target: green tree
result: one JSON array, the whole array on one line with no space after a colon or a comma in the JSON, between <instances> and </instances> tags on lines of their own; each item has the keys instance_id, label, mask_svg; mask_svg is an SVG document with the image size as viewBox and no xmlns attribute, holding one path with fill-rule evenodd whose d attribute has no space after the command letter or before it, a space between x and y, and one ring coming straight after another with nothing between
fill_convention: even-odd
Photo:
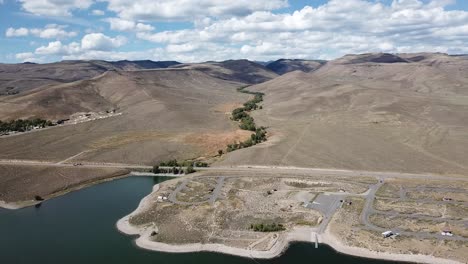
<instances>
[{"instance_id":1,"label":"green tree","mask_svg":"<svg viewBox=\"0 0 468 264\"><path fill-rule=\"evenodd\" d=\"M159 166L155 165L154 164L152 171L154 174L158 174L161 173L161 169L160 171Z\"/></svg>"},{"instance_id":2,"label":"green tree","mask_svg":"<svg viewBox=\"0 0 468 264\"><path fill-rule=\"evenodd\" d=\"M185 171L186 174L190 174L196 172L192 165L191 165L187 167Z\"/></svg>"}]
</instances>

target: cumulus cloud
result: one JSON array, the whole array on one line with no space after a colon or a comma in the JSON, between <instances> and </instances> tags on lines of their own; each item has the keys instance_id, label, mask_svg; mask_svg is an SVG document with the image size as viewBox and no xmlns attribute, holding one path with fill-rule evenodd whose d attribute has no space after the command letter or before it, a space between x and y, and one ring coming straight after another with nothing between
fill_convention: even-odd
<instances>
[{"instance_id":1,"label":"cumulus cloud","mask_svg":"<svg viewBox=\"0 0 468 264\"><path fill-rule=\"evenodd\" d=\"M28 12L34 14L38 15L51 16L70 16L72 10L79 9L87 9L93 4L94 0L19 0L21 3L23 9Z\"/></svg>"},{"instance_id":2,"label":"cumulus cloud","mask_svg":"<svg viewBox=\"0 0 468 264\"><path fill-rule=\"evenodd\" d=\"M214 17L237 16L244 16L256 11L264 10L273 10L288 6L287 0L238 0L234 1L218 0L160 0L156 1L150 0L103 0L108 2L108 9L118 14L121 18L129 20L147 20L151 21L170 20L179 20L190 21L196 18L210 16Z\"/></svg>"},{"instance_id":3,"label":"cumulus cloud","mask_svg":"<svg viewBox=\"0 0 468 264\"><path fill-rule=\"evenodd\" d=\"M95 16L101 16L105 15L105 12L103 10L95 9L91 11L91 14Z\"/></svg>"},{"instance_id":4,"label":"cumulus cloud","mask_svg":"<svg viewBox=\"0 0 468 264\"><path fill-rule=\"evenodd\" d=\"M8 37L20 37L29 35L29 30L27 28L21 27L23 28L18 28L16 29L12 28L8 28L6 31L5 36Z\"/></svg>"},{"instance_id":5,"label":"cumulus cloud","mask_svg":"<svg viewBox=\"0 0 468 264\"><path fill-rule=\"evenodd\" d=\"M47 39L62 39L77 36L77 32L71 31L66 30L67 26L54 24L50 24L42 28L32 28L30 29L22 27L17 29L13 28L8 28L5 33L6 37L21 37L31 35L42 38Z\"/></svg>"},{"instance_id":6,"label":"cumulus cloud","mask_svg":"<svg viewBox=\"0 0 468 264\"><path fill-rule=\"evenodd\" d=\"M35 60L34 55L34 53L30 52L26 52L24 53L19 53L14 56L19 60L24 61L30 61Z\"/></svg>"},{"instance_id":7,"label":"cumulus cloud","mask_svg":"<svg viewBox=\"0 0 468 264\"><path fill-rule=\"evenodd\" d=\"M19 53L15 55L17 59L23 61L43 61L47 57L75 58L88 56L90 54L111 54L116 48L120 47L126 43L126 38L119 36L113 38L100 33L91 33L85 35L80 42L73 42L65 44L60 41L56 41L50 42L46 45L38 47L34 52ZM99 57L102 59L106 57Z\"/></svg>"},{"instance_id":8,"label":"cumulus cloud","mask_svg":"<svg viewBox=\"0 0 468 264\"><path fill-rule=\"evenodd\" d=\"M65 58L137 59L165 59L189 62L243 58L255 60L270 60L282 57L332 59L348 53L381 52L408 52L433 51L453 53L468 53L468 11L447 9L447 5L454 1L448 0L434 0L430 1L414 0L375 1L359 0L332 0L320 5L308 6L290 13L282 13L277 10L287 5L286 0L273 0L269 1L251 0L226 1L222 0L99 0L108 2L108 11L115 12L115 17L102 20L109 23L111 30L135 33L137 38L155 43L158 48L132 52L114 51L127 41L120 37L111 38L99 33L88 34L81 41L67 44L51 42L35 52L44 54L48 50ZM149 21L177 21L192 21L193 27L177 30L171 30L156 32ZM25 34L23 28L7 30L7 35L18 36ZM79 7L68 7L69 11ZM58 0L50 0L45 2L57 2ZM75 1L61 0L68 3Z\"/></svg>"},{"instance_id":9,"label":"cumulus cloud","mask_svg":"<svg viewBox=\"0 0 468 264\"><path fill-rule=\"evenodd\" d=\"M35 54L42 55L65 55L69 53L70 53L70 45L74 45L74 43L72 43L68 46L62 44L61 41L53 41L55 42L51 42L46 46L42 46L36 49Z\"/></svg>"},{"instance_id":10,"label":"cumulus cloud","mask_svg":"<svg viewBox=\"0 0 468 264\"><path fill-rule=\"evenodd\" d=\"M153 31L154 27L148 24L141 23L123 19L119 18L109 18L105 20L105 21L109 22L111 30L122 31L134 31L138 32Z\"/></svg>"},{"instance_id":11,"label":"cumulus cloud","mask_svg":"<svg viewBox=\"0 0 468 264\"><path fill-rule=\"evenodd\" d=\"M81 46L83 50L97 50L101 51L110 50L117 48L125 44L127 40L123 37L119 36L115 38L112 38L105 35L101 33L92 33L84 36L81 42Z\"/></svg>"},{"instance_id":12,"label":"cumulus cloud","mask_svg":"<svg viewBox=\"0 0 468 264\"><path fill-rule=\"evenodd\" d=\"M434 1L427 3L416 0L395 0L389 6L379 2L359 0L350 0L344 1L332 0L318 7L307 6L292 13L279 14L265 11L258 11L246 16L212 20L201 24L193 29L188 29L153 33L145 32L138 33L137 37L152 42L165 44L171 47L203 46L208 43L235 50L231 57L240 52L246 57L253 59L266 60L281 57L316 58L332 58L349 53L374 52L402 52L414 47L414 51L436 51L450 52L455 53L466 50L468 17L468 12L456 10L449 11L443 8L451 1Z\"/></svg>"}]
</instances>

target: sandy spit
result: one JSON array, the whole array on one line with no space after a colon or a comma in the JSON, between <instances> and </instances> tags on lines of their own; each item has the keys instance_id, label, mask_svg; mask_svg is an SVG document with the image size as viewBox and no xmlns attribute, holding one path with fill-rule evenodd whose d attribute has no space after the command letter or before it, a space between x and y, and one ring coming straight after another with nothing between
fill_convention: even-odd
<instances>
[{"instance_id":1,"label":"sandy spit","mask_svg":"<svg viewBox=\"0 0 468 264\"><path fill-rule=\"evenodd\" d=\"M251 258L266 259L270 259L280 256L289 246L292 242L309 242L314 243L316 235L320 244L327 244L337 251L345 254L368 258L398 261L412 262L432 264L462 264L461 262L424 255L419 255L397 254L381 252L377 252L362 248L346 246L336 237L331 234L327 228L325 234L315 234L314 228L298 227L288 232L281 234L270 250L266 251L261 251L239 248L230 247L222 244L203 244L199 243L179 245L175 245L151 241L150 236L151 232L156 229L152 226L134 226L129 223L130 217L146 210L150 205L150 198L152 194L150 194L142 199L138 207L135 211L119 220L116 224L117 229L121 232L128 235L136 235L140 236L135 240L137 246L149 250L173 253L186 253L206 251L207 252L214 252ZM154 186L153 193L159 191L159 184Z\"/></svg>"}]
</instances>

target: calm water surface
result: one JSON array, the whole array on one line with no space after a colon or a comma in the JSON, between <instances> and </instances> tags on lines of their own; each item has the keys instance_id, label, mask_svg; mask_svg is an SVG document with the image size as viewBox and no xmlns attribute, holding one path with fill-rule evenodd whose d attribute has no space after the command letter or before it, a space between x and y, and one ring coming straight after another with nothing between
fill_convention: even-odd
<instances>
[{"instance_id":1,"label":"calm water surface","mask_svg":"<svg viewBox=\"0 0 468 264\"><path fill-rule=\"evenodd\" d=\"M329 247L322 245L316 250L312 244L304 243L298 243L291 246L285 254L278 258L269 260L256 260L213 253L168 254L143 250L134 246L132 237L119 233L115 227L116 221L134 210L141 199L150 192L154 184L165 180L168 178L132 177L102 184L75 192L47 201L39 208L27 208L19 210L8 210L0 209L0 263L4 264L29 263L41 264L70 263L86 263L90 264L125 263L183 264L192 263L214 264L281 263L306 263L373 264L392 263L388 262L353 257L337 253Z\"/></svg>"}]
</instances>

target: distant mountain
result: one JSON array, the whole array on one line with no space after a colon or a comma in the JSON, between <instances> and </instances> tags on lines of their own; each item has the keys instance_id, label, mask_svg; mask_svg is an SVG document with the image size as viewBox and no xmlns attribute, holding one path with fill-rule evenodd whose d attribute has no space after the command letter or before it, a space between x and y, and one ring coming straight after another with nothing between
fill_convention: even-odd
<instances>
[{"instance_id":1,"label":"distant mountain","mask_svg":"<svg viewBox=\"0 0 468 264\"><path fill-rule=\"evenodd\" d=\"M272 79L278 76L277 74L264 66L254 62L247 60L226 60L228 61L216 62L210 62L187 64L181 64L170 67L173 68L178 68L193 69L201 71L206 73L214 77L226 80L238 82L248 84L256 84L264 82Z\"/></svg>"},{"instance_id":2,"label":"distant mountain","mask_svg":"<svg viewBox=\"0 0 468 264\"><path fill-rule=\"evenodd\" d=\"M273 62L274 61L254 61L254 62L263 66L267 66L269 64Z\"/></svg>"},{"instance_id":3,"label":"distant mountain","mask_svg":"<svg viewBox=\"0 0 468 264\"><path fill-rule=\"evenodd\" d=\"M400 55L385 53L369 53L365 54L358 54L360 55L353 54L347 55L335 61L345 64L344 63L352 64L369 63L384 63L388 64L395 63L406 63L410 62L410 61L399 56ZM417 55L413 57L415 57L418 55L414 54L412 55Z\"/></svg>"},{"instance_id":4,"label":"distant mountain","mask_svg":"<svg viewBox=\"0 0 468 264\"><path fill-rule=\"evenodd\" d=\"M304 72L310 72L315 70L319 68L327 62L323 60L312 60L290 59L281 59L267 64L266 67L272 71L280 75L290 72L298 70Z\"/></svg>"},{"instance_id":5,"label":"distant mountain","mask_svg":"<svg viewBox=\"0 0 468 264\"><path fill-rule=\"evenodd\" d=\"M148 69L152 69L167 68L181 63L174 61L159 61L143 60L135 61L121 60L123 61L110 62L112 65L123 70L133 70Z\"/></svg>"}]
</instances>

